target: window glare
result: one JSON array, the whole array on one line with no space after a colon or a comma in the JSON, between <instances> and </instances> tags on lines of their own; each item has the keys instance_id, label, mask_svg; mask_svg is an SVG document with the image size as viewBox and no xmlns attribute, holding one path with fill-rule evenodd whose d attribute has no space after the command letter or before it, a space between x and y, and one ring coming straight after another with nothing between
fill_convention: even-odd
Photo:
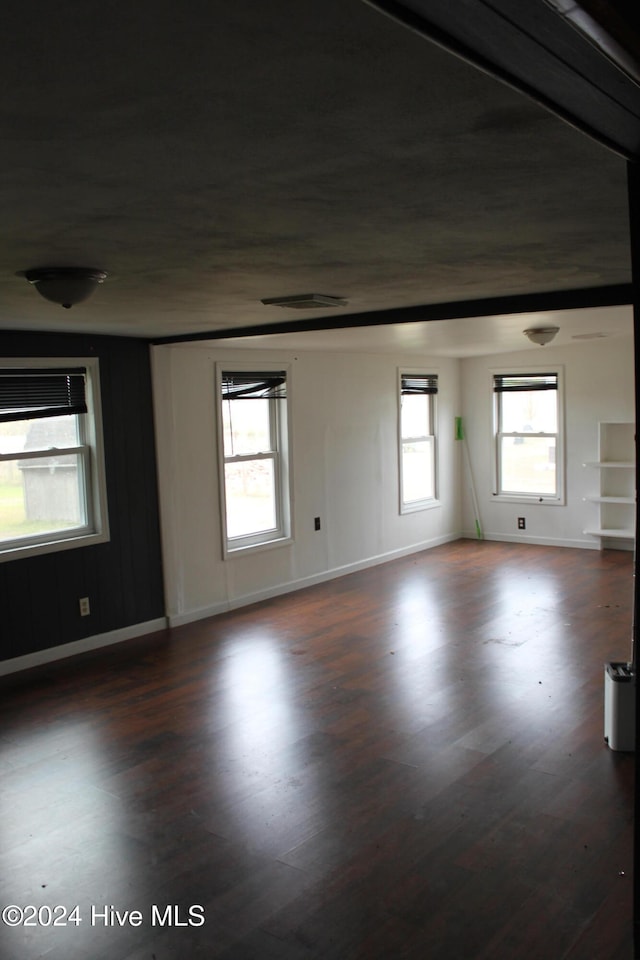
<instances>
[{"instance_id":1,"label":"window glare","mask_svg":"<svg viewBox=\"0 0 640 960\"><path fill-rule=\"evenodd\" d=\"M401 412L401 430L403 438L418 437L423 437L431 432L430 417L430 395L406 395L402 397Z\"/></svg>"},{"instance_id":2,"label":"window glare","mask_svg":"<svg viewBox=\"0 0 640 960\"><path fill-rule=\"evenodd\" d=\"M434 484L434 467L433 456L434 452L433 441L428 440L403 444L403 502L408 503L414 503L435 497Z\"/></svg>"},{"instance_id":3,"label":"window glare","mask_svg":"<svg viewBox=\"0 0 640 960\"><path fill-rule=\"evenodd\" d=\"M226 457L247 455L271 451L270 410L270 401L266 399L252 399L250 400L228 400L222 402L224 443L224 453Z\"/></svg>"},{"instance_id":4,"label":"window glare","mask_svg":"<svg viewBox=\"0 0 640 960\"><path fill-rule=\"evenodd\" d=\"M556 433L558 420L557 415L557 390L544 390L542 391L526 391L506 392L499 394L501 406L501 432L508 433L516 432L549 433Z\"/></svg>"},{"instance_id":5,"label":"window glare","mask_svg":"<svg viewBox=\"0 0 640 960\"><path fill-rule=\"evenodd\" d=\"M252 460L225 464L225 475L227 536L233 538L264 532L275 529L277 524L275 479L273 460Z\"/></svg>"},{"instance_id":6,"label":"window glare","mask_svg":"<svg viewBox=\"0 0 640 960\"><path fill-rule=\"evenodd\" d=\"M556 496L556 437L531 437L503 437L501 441L501 487L503 492L517 492L552 496Z\"/></svg>"},{"instance_id":7,"label":"window glare","mask_svg":"<svg viewBox=\"0 0 640 960\"><path fill-rule=\"evenodd\" d=\"M78 445L78 433L77 416L73 415L4 422L0 422L0 453L7 454L39 449L47 450L53 447L72 447Z\"/></svg>"}]
</instances>

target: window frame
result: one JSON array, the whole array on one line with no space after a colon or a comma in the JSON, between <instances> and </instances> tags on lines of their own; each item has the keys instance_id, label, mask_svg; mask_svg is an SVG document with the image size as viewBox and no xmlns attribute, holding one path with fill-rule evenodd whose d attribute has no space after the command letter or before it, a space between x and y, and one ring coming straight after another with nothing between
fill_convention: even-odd
<instances>
[{"instance_id":1,"label":"window frame","mask_svg":"<svg viewBox=\"0 0 640 960\"><path fill-rule=\"evenodd\" d=\"M222 555L224 560L251 552L282 546L293 542L292 517L292 483L290 421L291 369L290 364L254 362L250 363L218 361L215 366L216 410L220 517L222 536ZM286 385L286 398L269 398L269 427L271 450L248 454L240 454L230 457L226 455L224 446L223 381L225 374L279 373L284 372ZM227 528L226 465L235 462L248 462L266 459L273 463L276 525L273 529L251 533L236 537L230 537Z\"/></svg>"},{"instance_id":2,"label":"window frame","mask_svg":"<svg viewBox=\"0 0 640 960\"><path fill-rule=\"evenodd\" d=\"M398 369L397 376L398 418L397 422L399 503L399 511L400 515L410 514L440 506L439 493L439 480L438 461L439 457L438 442L438 407L437 400L439 385L439 374L437 370L426 372L424 368L403 368ZM436 381L436 392L427 394L429 403L429 415L431 432L415 437L403 437L402 422L403 382L405 378L425 378ZM423 442L429 440L432 446L433 496L410 501L404 499L404 445L408 442Z\"/></svg>"},{"instance_id":3,"label":"window frame","mask_svg":"<svg viewBox=\"0 0 640 960\"><path fill-rule=\"evenodd\" d=\"M500 502L523 503L536 503L553 506L561 506L566 504L565 475L565 409L564 370L562 365L553 364L520 367L503 367L490 370L490 386L492 398L493 464L493 500ZM510 431L506 432L500 430L501 410L500 403L501 393L495 390L496 377L509 375L520 378L537 377L547 375L556 377L557 387L555 391L557 402L557 429L555 433L543 431L539 432ZM556 492L553 496L544 492L504 491L501 485L501 441L503 437L520 437L526 438L537 437L555 437L555 450Z\"/></svg>"},{"instance_id":4,"label":"window frame","mask_svg":"<svg viewBox=\"0 0 640 960\"><path fill-rule=\"evenodd\" d=\"M76 413L78 430L78 443L74 446L55 448L59 456L78 455L78 467L81 478L80 489L85 508L85 523L74 527L0 542L0 563L30 556L35 556L107 542L110 538L107 499L99 366L98 357L14 357L0 359L0 372L11 370L55 370L84 368L87 413ZM51 448L0 455L0 462L42 458Z\"/></svg>"}]
</instances>

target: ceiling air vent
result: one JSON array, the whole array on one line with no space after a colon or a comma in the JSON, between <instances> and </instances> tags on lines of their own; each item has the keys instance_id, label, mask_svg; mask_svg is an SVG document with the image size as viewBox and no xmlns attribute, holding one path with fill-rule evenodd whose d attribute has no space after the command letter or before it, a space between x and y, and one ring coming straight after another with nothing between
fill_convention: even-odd
<instances>
[{"instance_id":1,"label":"ceiling air vent","mask_svg":"<svg viewBox=\"0 0 640 960\"><path fill-rule=\"evenodd\" d=\"M303 309L337 307L348 306L348 300L337 297L312 293L311 294L263 299L261 302L266 305L271 305L296 309Z\"/></svg>"}]
</instances>

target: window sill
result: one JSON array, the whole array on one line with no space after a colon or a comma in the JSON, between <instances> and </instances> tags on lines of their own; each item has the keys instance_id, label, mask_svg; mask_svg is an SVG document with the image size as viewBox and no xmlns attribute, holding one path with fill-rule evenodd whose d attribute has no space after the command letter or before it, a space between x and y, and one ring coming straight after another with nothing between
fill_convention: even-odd
<instances>
[{"instance_id":1,"label":"window sill","mask_svg":"<svg viewBox=\"0 0 640 960\"><path fill-rule=\"evenodd\" d=\"M289 536L285 536L258 543L235 546L226 545L223 552L223 559L226 560L232 559L252 553L273 549L293 544L293 537Z\"/></svg>"},{"instance_id":2,"label":"window sill","mask_svg":"<svg viewBox=\"0 0 640 960\"><path fill-rule=\"evenodd\" d=\"M110 541L109 532L77 534L63 539L38 543L24 544L13 546L0 547L0 563L8 561L37 556L83 547L91 546Z\"/></svg>"},{"instance_id":3,"label":"window sill","mask_svg":"<svg viewBox=\"0 0 640 960\"><path fill-rule=\"evenodd\" d=\"M431 499L433 500L420 501L413 504L402 504L400 510L400 515L404 515L411 514L428 510L441 506L441 502L437 499Z\"/></svg>"},{"instance_id":4,"label":"window sill","mask_svg":"<svg viewBox=\"0 0 640 960\"><path fill-rule=\"evenodd\" d=\"M495 502L516 503L522 503L534 505L555 506L565 506L565 499L562 497L548 497L537 495L513 494L514 495L500 494L493 494L492 500Z\"/></svg>"}]
</instances>

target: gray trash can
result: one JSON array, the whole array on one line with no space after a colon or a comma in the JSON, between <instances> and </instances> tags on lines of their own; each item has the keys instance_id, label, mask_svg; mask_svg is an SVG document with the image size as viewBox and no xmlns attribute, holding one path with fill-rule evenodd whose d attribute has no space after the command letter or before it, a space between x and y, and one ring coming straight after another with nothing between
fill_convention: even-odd
<instances>
[{"instance_id":1,"label":"gray trash can","mask_svg":"<svg viewBox=\"0 0 640 960\"><path fill-rule=\"evenodd\" d=\"M605 665L604 722L604 738L612 750L621 751L635 751L635 716L636 676L627 663L612 662Z\"/></svg>"}]
</instances>

